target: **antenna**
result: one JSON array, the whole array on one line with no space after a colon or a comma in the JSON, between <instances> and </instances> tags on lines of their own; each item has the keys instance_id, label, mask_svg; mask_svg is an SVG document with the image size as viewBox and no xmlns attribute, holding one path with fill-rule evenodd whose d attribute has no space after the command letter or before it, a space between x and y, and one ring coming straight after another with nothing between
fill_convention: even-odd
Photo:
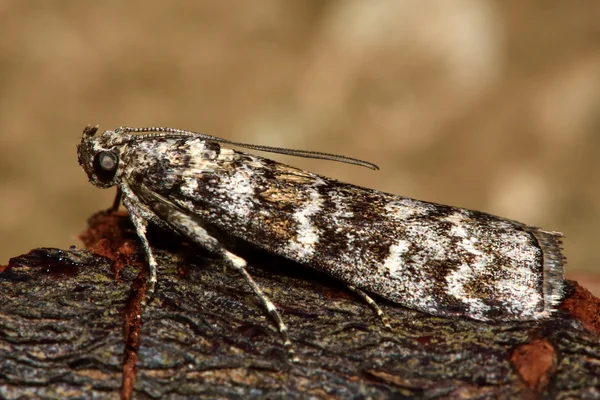
<instances>
[{"instance_id":1,"label":"antenna","mask_svg":"<svg viewBox=\"0 0 600 400\"><path fill-rule=\"evenodd\" d=\"M114 133L146 133L148 134L135 137L141 140L151 137L198 137L205 140L228 144L244 148L278 154L307 158L320 159L361 166L374 170L380 169L376 164L366 161L354 158L336 154L302 150L268 146L251 144L233 141L202 133L165 127L145 127L141 128L123 127L115 129Z\"/></svg>"}]
</instances>

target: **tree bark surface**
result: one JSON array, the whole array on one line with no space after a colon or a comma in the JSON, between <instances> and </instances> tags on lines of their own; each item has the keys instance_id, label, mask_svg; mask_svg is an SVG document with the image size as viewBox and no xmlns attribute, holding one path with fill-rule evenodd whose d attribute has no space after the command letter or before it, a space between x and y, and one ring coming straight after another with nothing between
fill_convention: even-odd
<instances>
[{"instance_id":1,"label":"tree bark surface","mask_svg":"<svg viewBox=\"0 0 600 400\"><path fill-rule=\"evenodd\" d=\"M407 309L381 299L375 298L390 320L392 329L386 329L370 308L337 281L297 264L262 254L243 254L252 262L248 270L283 315L300 362L290 363L278 331L253 293L236 272L225 270L222 262L166 232L150 230L150 240L159 264L158 286L153 300L143 305L147 274L144 254L126 214L95 215L82 238L87 249L37 249L11 260L7 266L0 266L0 398L13 399L40 398L124 398L147 399L170 398L478 398L600 398L600 301L574 282L568 282L568 294L559 313L549 320L537 322L489 323L435 317Z\"/></svg>"}]
</instances>

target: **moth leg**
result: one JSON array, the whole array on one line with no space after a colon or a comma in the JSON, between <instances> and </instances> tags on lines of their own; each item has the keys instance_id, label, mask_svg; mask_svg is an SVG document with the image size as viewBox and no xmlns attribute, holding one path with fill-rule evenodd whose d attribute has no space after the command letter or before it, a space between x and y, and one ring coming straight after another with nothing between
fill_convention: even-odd
<instances>
[{"instance_id":1,"label":"moth leg","mask_svg":"<svg viewBox=\"0 0 600 400\"><path fill-rule=\"evenodd\" d=\"M292 362L298 362L299 360L296 356L288 335L288 329L275 306L258 286L246 269L247 262L240 257L224 249L224 256L231 266L241 274L257 296L258 296L271 317L276 323L289 357Z\"/></svg>"},{"instance_id":2,"label":"moth leg","mask_svg":"<svg viewBox=\"0 0 600 400\"><path fill-rule=\"evenodd\" d=\"M373 310L381 320L386 328L391 329L391 326L388 318L385 314L373 299L363 291L350 284L346 284L347 287L365 301Z\"/></svg>"},{"instance_id":3,"label":"moth leg","mask_svg":"<svg viewBox=\"0 0 600 400\"><path fill-rule=\"evenodd\" d=\"M151 298L154 294L157 281L157 273L158 265L155 259L146 236L148 220L154 219L154 215L152 215L138 205L139 201L135 195L133 195L127 186L123 186L122 192L124 205L128 211L130 219L135 227L137 235L141 242L147 257L149 272L149 276L147 294L146 298Z\"/></svg>"},{"instance_id":4,"label":"moth leg","mask_svg":"<svg viewBox=\"0 0 600 400\"><path fill-rule=\"evenodd\" d=\"M290 360L294 362L298 361L289 338L287 327L283 321L275 306L261 290L253 279L246 270L247 262L242 258L226 250L224 246L214 237L210 235L202 225L196 221L190 222L189 216L184 213L174 205L160 195L149 190L143 186L139 186L138 191L139 195L152 210L145 219L154 222L155 215L165 220L169 220L169 227L198 245L214 253L221 255L227 263L228 266L239 272L260 299L269 314L276 324L282 338ZM129 190L124 186L125 202L126 208L130 209L127 199ZM140 214L144 216L145 211L140 208ZM155 222L160 223L160 219Z\"/></svg>"},{"instance_id":5,"label":"moth leg","mask_svg":"<svg viewBox=\"0 0 600 400\"><path fill-rule=\"evenodd\" d=\"M137 234L141 242L147 256L149 268L149 276L147 293L147 297L152 297L154 293L157 280L157 270L158 266L152 252L148 241L146 235L147 221L138 215L130 213L130 217L136 229Z\"/></svg>"},{"instance_id":6,"label":"moth leg","mask_svg":"<svg viewBox=\"0 0 600 400\"><path fill-rule=\"evenodd\" d=\"M118 187L117 190L115 198L112 205L109 209L108 212L111 213L118 211L121 201L123 193L120 187Z\"/></svg>"}]
</instances>

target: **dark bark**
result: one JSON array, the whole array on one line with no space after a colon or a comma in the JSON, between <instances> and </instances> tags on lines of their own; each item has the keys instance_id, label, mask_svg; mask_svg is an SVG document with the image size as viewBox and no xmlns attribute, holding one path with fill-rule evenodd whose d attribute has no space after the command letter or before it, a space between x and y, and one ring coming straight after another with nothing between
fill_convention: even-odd
<instances>
[{"instance_id":1,"label":"dark bark","mask_svg":"<svg viewBox=\"0 0 600 400\"><path fill-rule=\"evenodd\" d=\"M145 288L144 255L125 214L93 217L83 238L88 250L38 249L10 261L0 274L0 398L112 398L120 396L138 398L307 398L529 398L600 397L600 301L573 282L561 312L548 321L494 324L432 317L377 299L390 319L393 329L387 331L369 307L334 280L289 262L259 254L245 254L257 266L248 269L283 314L301 362L290 364L277 330L243 280L234 271L224 271L222 263L164 231L149 232L160 266L157 292L152 303L141 305Z\"/></svg>"}]
</instances>

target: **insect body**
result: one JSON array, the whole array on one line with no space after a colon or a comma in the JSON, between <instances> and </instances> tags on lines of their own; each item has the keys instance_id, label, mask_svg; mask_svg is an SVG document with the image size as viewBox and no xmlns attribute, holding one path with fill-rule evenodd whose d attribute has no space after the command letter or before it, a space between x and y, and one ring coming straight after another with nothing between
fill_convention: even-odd
<instances>
[{"instance_id":1,"label":"insect body","mask_svg":"<svg viewBox=\"0 0 600 400\"><path fill-rule=\"evenodd\" d=\"M254 155L233 150L227 144L300 156L331 159L371 167L375 165L342 156L241 144L202 134L168 128L120 128L95 136L96 128L86 127L78 151L79 161L92 183L103 188L117 186L147 254L150 270L150 293L155 289L157 265L145 235L148 222L176 232L188 240L222 257L243 276L277 323L286 345L291 350L286 328L275 308L245 270L246 262L235 253L234 238L332 275L342 281L373 305L365 290L407 307L443 317L466 317L478 320L531 320L549 317L562 298L564 258L561 251L559 234L481 212L420 201L340 182Z\"/></svg>"}]
</instances>

